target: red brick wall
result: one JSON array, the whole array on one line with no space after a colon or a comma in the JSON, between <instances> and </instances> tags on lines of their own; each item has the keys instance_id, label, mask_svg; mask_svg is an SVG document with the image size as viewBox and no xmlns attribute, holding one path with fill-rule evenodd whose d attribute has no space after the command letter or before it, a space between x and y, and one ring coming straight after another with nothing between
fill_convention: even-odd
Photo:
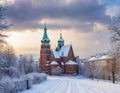
<instances>
[{"instance_id":1,"label":"red brick wall","mask_svg":"<svg viewBox=\"0 0 120 93\"><path fill-rule=\"evenodd\" d=\"M59 65L50 65L50 74L52 74L52 71Z\"/></svg>"},{"instance_id":2,"label":"red brick wall","mask_svg":"<svg viewBox=\"0 0 120 93\"><path fill-rule=\"evenodd\" d=\"M49 44L43 44L41 45L40 56L40 70L43 72L45 72L46 68L46 61L50 60L51 53L50 46Z\"/></svg>"},{"instance_id":3,"label":"red brick wall","mask_svg":"<svg viewBox=\"0 0 120 93\"><path fill-rule=\"evenodd\" d=\"M54 56L50 58L51 59L51 61L57 61L60 64L60 66L64 71L66 73L67 70L67 73L70 72L69 74L77 73L78 72L78 65L70 65L70 66L61 65L61 63L60 62L64 62L64 64L71 59L72 61L76 61L75 56L74 56L74 52L73 52L72 46L71 46L67 57L61 57L61 58L54 58ZM56 66L50 67L51 72L53 68L55 68ZM71 68L72 68L72 69ZM70 70L71 69L71 70Z\"/></svg>"},{"instance_id":4,"label":"red brick wall","mask_svg":"<svg viewBox=\"0 0 120 93\"><path fill-rule=\"evenodd\" d=\"M65 73L67 74L71 74L78 73L78 65L65 65Z\"/></svg>"}]
</instances>

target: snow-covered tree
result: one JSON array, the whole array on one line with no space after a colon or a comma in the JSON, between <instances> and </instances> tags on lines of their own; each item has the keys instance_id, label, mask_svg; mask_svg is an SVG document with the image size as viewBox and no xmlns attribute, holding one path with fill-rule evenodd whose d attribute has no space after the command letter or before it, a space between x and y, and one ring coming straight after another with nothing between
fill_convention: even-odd
<instances>
[{"instance_id":1,"label":"snow-covered tree","mask_svg":"<svg viewBox=\"0 0 120 93\"><path fill-rule=\"evenodd\" d=\"M1 76L6 76L6 75L11 77L12 75L13 77L13 73L15 75L14 71L15 72L14 68L15 70L16 66L16 60L17 58L14 52L12 47L10 46L6 48L4 52L0 53L0 67L1 73L0 71ZM17 71L17 70L16 69L16 71Z\"/></svg>"},{"instance_id":2,"label":"snow-covered tree","mask_svg":"<svg viewBox=\"0 0 120 93\"><path fill-rule=\"evenodd\" d=\"M20 72L21 72L22 75L27 74L33 72L37 72L37 67L34 63L33 65L33 58L30 54L30 56L26 56L22 55L19 57L19 67L18 67Z\"/></svg>"}]
</instances>

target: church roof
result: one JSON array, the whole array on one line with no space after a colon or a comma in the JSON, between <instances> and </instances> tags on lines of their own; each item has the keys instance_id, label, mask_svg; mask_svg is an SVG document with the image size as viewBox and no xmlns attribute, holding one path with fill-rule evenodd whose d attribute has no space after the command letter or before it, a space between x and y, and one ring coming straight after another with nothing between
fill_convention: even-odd
<instances>
[{"instance_id":1,"label":"church roof","mask_svg":"<svg viewBox=\"0 0 120 93\"><path fill-rule=\"evenodd\" d=\"M64 47L63 45L59 51L53 51L53 54L55 58L65 57L69 55L68 54L70 50L71 45L64 45Z\"/></svg>"},{"instance_id":2,"label":"church roof","mask_svg":"<svg viewBox=\"0 0 120 93\"><path fill-rule=\"evenodd\" d=\"M64 62L61 62L61 65L64 65Z\"/></svg>"},{"instance_id":3,"label":"church roof","mask_svg":"<svg viewBox=\"0 0 120 93\"><path fill-rule=\"evenodd\" d=\"M57 65L59 64L55 61L53 61L49 64L53 65Z\"/></svg>"},{"instance_id":4,"label":"church roof","mask_svg":"<svg viewBox=\"0 0 120 93\"><path fill-rule=\"evenodd\" d=\"M70 60L64 64L69 65L77 65L79 64L71 60Z\"/></svg>"}]
</instances>

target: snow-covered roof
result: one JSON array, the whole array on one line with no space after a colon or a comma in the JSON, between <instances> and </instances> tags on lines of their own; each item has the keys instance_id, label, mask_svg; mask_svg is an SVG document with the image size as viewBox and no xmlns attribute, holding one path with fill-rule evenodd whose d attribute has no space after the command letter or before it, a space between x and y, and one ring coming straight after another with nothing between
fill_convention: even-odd
<instances>
[{"instance_id":1,"label":"snow-covered roof","mask_svg":"<svg viewBox=\"0 0 120 93\"><path fill-rule=\"evenodd\" d=\"M99 55L94 56L96 57L96 60L98 60L103 56Z\"/></svg>"},{"instance_id":2,"label":"snow-covered roof","mask_svg":"<svg viewBox=\"0 0 120 93\"><path fill-rule=\"evenodd\" d=\"M55 61L53 61L49 64L53 65L57 65L59 64Z\"/></svg>"},{"instance_id":3,"label":"snow-covered roof","mask_svg":"<svg viewBox=\"0 0 120 93\"><path fill-rule=\"evenodd\" d=\"M110 59L112 58L108 55L104 55L99 59Z\"/></svg>"},{"instance_id":4,"label":"snow-covered roof","mask_svg":"<svg viewBox=\"0 0 120 93\"><path fill-rule=\"evenodd\" d=\"M50 61L46 61L47 65Z\"/></svg>"},{"instance_id":5,"label":"snow-covered roof","mask_svg":"<svg viewBox=\"0 0 120 93\"><path fill-rule=\"evenodd\" d=\"M59 51L53 51L53 54L55 58L60 58Z\"/></svg>"},{"instance_id":6,"label":"snow-covered roof","mask_svg":"<svg viewBox=\"0 0 120 93\"><path fill-rule=\"evenodd\" d=\"M62 63L61 61L61 65L64 65L63 61Z\"/></svg>"},{"instance_id":7,"label":"snow-covered roof","mask_svg":"<svg viewBox=\"0 0 120 93\"><path fill-rule=\"evenodd\" d=\"M49 64L46 64L46 66L49 66Z\"/></svg>"},{"instance_id":8,"label":"snow-covered roof","mask_svg":"<svg viewBox=\"0 0 120 93\"><path fill-rule=\"evenodd\" d=\"M34 62L39 62L39 58L35 58L37 59L33 59Z\"/></svg>"},{"instance_id":9,"label":"snow-covered roof","mask_svg":"<svg viewBox=\"0 0 120 93\"><path fill-rule=\"evenodd\" d=\"M105 59L111 59L110 55L97 55L93 57L92 56L89 60L88 58L88 61L92 61Z\"/></svg>"},{"instance_id":10,"label":"snow-covered roof","mask_svg":"<svg viewBox=\"0 0 120 93\"><path fill-rule=\"evenodd\" d=\"M71 60L70 60L64 64L69 65L76 65L79 64L75 62Z\"/></svg>"},{"instance_id":11,"label":"snow-covered roof","mask_svg":"<svg viewBox=\"0 0 120 93\"><path fill-rule=\"evenodd\" d=\"M90 57L92 58L88 59L90 61L96 60L96 57Z\"/></svg>"},{"instance_id":12,"label":"snow-covered roof","mask_svg":"<svg viewBox=\"0 0 120 93\"><path fill-rule=\"evenodd\" d=\"M64 47L63 45L59 51L53 51L53 54L55 58L60 58L62 56L67 57L65 56L69 56L68 55L70 48L71 45L64 45Z\"/></svg>"},{"instance_id":13,"label":"snow-covered roof","mask_svg":"<svg viewBox=\"0 0 120 93\"><path fill-rule=\"evenodd\" d=\"M65 45L60 49L59 54L59 55L63 55L64 53L64 56L68 56L68 55L70 48L71 45Z\"/></svg>"}]
</instances>

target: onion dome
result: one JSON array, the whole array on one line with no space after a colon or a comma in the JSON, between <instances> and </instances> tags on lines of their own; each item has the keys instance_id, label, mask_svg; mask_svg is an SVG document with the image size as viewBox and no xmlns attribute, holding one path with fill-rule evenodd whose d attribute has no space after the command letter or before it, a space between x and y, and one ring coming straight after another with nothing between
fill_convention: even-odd
<instances>
[{"instance_id":1,"label":"onion dome","mask_svg":"<svg viewBox=\"0 0 120 93\"><path fill-rule=\"evenodd\" d=\"M47 31L47 26L45 24L44 28L44 32L43 37L41 41L42 42L46 42L50 43L50 39L48 38Z\"/></svg>"},{"instance_id":2,"label":"onion dome","mask_svg":"<svg viewBox=\"0 0 120 93\"><path fill-rule=\"evenodd\" d=\"M58 41L58 44L64 44L64 39L62 38L62 34L60 32L60 37Z\"/></svg>"}]
</instances>

